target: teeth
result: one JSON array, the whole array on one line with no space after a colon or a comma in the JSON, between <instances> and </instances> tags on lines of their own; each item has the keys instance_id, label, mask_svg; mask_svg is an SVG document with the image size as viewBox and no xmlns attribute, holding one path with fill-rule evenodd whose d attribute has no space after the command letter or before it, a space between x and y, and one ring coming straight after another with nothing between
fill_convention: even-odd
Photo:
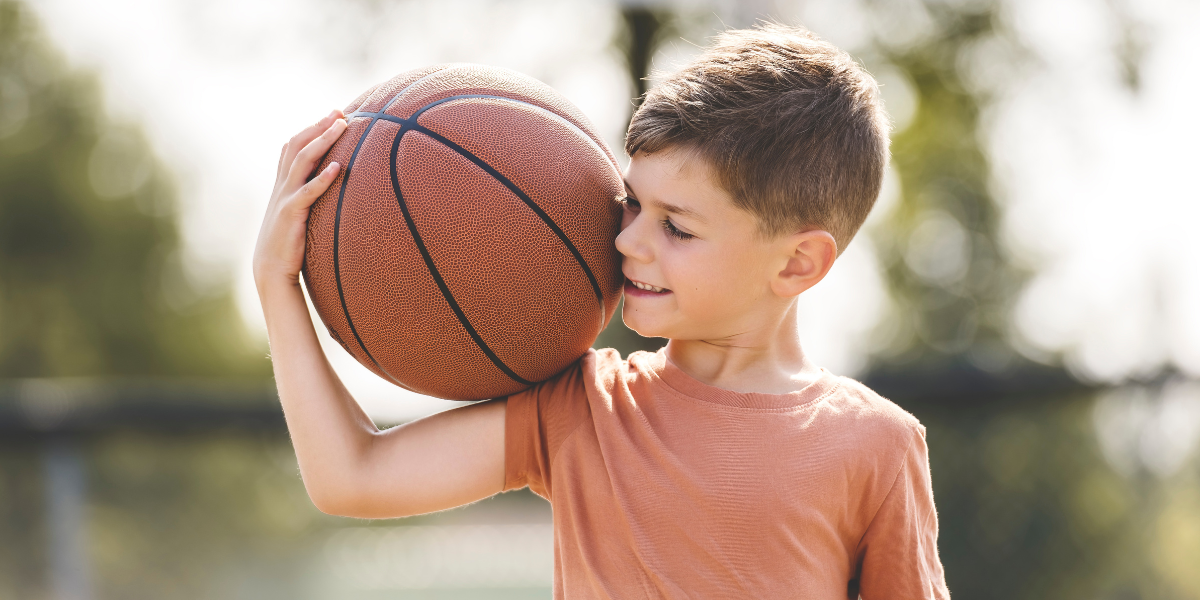
<instances>
[{"instance_id":1,"label":"teeth","mask_svg":"<svg viewBox=\"0 0 1200 600\"><path fill-rule=\"evenodd\" d=\"M629 280L633 283L633 285L639 289L659 293L663 292L665 288L661 288L652 286L639 282L633 280Z\"/></svg>"}]
</instances>

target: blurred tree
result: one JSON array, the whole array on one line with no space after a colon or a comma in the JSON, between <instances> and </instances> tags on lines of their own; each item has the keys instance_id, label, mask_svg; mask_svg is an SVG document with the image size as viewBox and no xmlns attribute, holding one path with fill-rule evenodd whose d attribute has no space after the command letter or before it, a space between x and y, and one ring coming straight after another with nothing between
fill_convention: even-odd
<instances>
[{"instance_id":1,"label":"blurred tree","mask_svg":"<svg viewBox=\"0 0 1200 600\"><path fill-rule=\"evenodd\" d=\"M228 286L197 293L190 284L180 256L174 190L170 175L154 158L148 144L135 128L116 123L104 115L98 85L93 77L70 70L49 45L28 10L15 1L0 0L0 377L115 376L267 376L269 369L264 350L243 331Z\"/></svg>"},{"instance_id":2,"label":"blurred tree","mask_svg":"<svg viewBox=\"0 0 1200 600\"><path fill-rule=\"evenodd\" d=\"M925 12L928 30L916 43L895 45L882 35L875 43L881 62L893 64L907 77L917 98L911 124L893 134L893 166L900 180L900 198L883 225L872 232L893 300L892 314L883 325L882 347L874 358L875 368L923 366L933 368L965 363L990 371L1003 371L1014 363L1008 336L1009 311L1025 275L1006 256L999 239L1000 210L990 186L990 165L981 141L980 115L991 95L974 72L990 66L987 61L1020 61L1020 50L999 19L997 2L906 2L901 10ZM898 9L878 2L874 8L880 21L890 21L888 11ZM996 78L1005 71L991 68L986 84L995 86L1007 83Z\"/></svg>"},{"instance_id":3,"label":"blurred tree","mask_svg":"<svg viewBox=\"0 0 1200 600\"><path fill-rule=\"evenodd\" d=\"M1000 237L1002 206L993 186L982 118L996 94L1035 63L1005 22L1000 0L957 2L918 0L911 2L871 2L872 19L882 26L867 65L896 67L912 86L916 109L906 127L893 133L893 167L899 179L899 199L872 234L893 300L892 313L881 328L883 344L875 356L867 381L874 386L889 380L895 393L920 379L951 381L1025 381L1026 391L981 400L969 384L959 397L933 400L913 395L898 400L926 424L941 530L938 544L950 589L956 596L974 598L1186 598L1193 579L1166 580L1155 572L1156 562L1144 549L1158 544L1146 532L1164 510L1165 494L1195 494L1194 476L1165 483L1123 478L1100 451L1093 421L1094 391L1062 392L1044 384L1069 378L1059 367L1038 367L1015 353L1009 327L1012 307L1027 273L1006 254ZM1137 49L1124 40L1116 47L1131 90L1137 87ZM1174 516L1182 530L1199 531L1194 517ZM1194 561L1196 551L1189 541L1183 554ZM919 32L896 30L917 24Z\"/></svg>"},{"instance_id":4,"label":"blurred tree","mask_svg":"<svg viewBox=\"0 0 1200 600\"><path fill-rule=\"evenodd\" d=\"M227 286L199 293L190 288L180 256L172 180L136 129L113 122L103 112L95 78L70 70L49 45L29 11L18 2L0 0L0 378L87 376L267 376L270 367L263 350L244 331ZM41 517L45 503L38 447L9 438L0 459L0 541L0 597L45 597L47 545Z\"/></svg>"}]
</instances>

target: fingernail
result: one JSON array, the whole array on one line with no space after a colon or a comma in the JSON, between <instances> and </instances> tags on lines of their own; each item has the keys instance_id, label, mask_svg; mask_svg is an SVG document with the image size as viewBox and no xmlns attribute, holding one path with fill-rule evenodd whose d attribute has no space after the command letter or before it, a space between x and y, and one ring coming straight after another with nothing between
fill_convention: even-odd
<instances>
[{"instance_id":1,"label":"fingernail","mask_svg":"<svg viewBox=\"0 0 1200 600\"><path fill-rule=\"evenodd\" d=\"M336 162L331 162L328 166L326 170L328 172L332 172L336 171L340 169L340 165L339 163L335 161Z\"/></svg>"},{"instance_id":2,"label":"fingernail","mask_svg":"<svg viewBox=\"0 0 1200 600\"><path fill-rule=\"evenodd\" d=\"M329 114L327 118L336 118L338 115L340 111L337 109L333 109Z\"/></svg>"}]
</instances>

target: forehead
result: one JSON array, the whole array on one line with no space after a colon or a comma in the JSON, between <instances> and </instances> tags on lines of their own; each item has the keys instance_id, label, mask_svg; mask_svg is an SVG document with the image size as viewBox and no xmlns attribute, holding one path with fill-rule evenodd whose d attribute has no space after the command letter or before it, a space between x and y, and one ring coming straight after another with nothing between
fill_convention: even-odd
<instances>
[{"instance_id":1,"label":"forehead","mask_svg":"<svg viewBox=\"0 0 1200 600\"><path fill-rule=\"evenodd\" d=\"M625 178L629 193L644 206L649 205L666 211L690 216L707 221L717 221L732 217L732 213L744 213L736 207L731 196L718 184L710 166L695 153L677 150L666 150L650 154L639 152L631 159Z\"/></svg>"}]
</instances>

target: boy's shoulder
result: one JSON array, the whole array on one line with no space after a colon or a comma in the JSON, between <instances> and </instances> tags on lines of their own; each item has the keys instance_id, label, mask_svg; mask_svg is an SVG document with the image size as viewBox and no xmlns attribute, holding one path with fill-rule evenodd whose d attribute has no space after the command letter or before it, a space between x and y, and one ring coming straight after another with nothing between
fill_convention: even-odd
<instances>
[{"instance_id":1,"label":"boy's shoulder","mask_svg":"<svg viewBox=\"0 0 1200 600\"><path fill-rule=\"evenodd\" d=\"M905 429L919 431L923 436L924 428L916 417L892 401L884 397L866 385L850 377L842 376L836 376L839 382L839 387L844 391L841 395L849 405L853 406L866 418L879 421L881 425L885 424Z\"/></svg>"},{"instance_id":2,"label":"boy's shoulder","mask_svg":"<svg viewBox=\"0 0 1200 600\"><path fill-rule=\"evenodd\" d=\"M924 441L926 430L916 417L892 401L882 396L864 384L850 377L839 376L839 392L830 396L826 401L830 411L837 413L837 417L831 420L831 425L854 431L852 438L871 446L907 450L919 436Z\"/></svg>"},{"instance_id":3,"label":"boy's shoulder","mask_svg":"<svg viewBox=\"0 0 1200 600\"><path fill-rule=\"evenodd\" d=\"M822 389L808 405L796 406L798 410L812 411L825 427L852 427L860 433L886 438L905 444L915 435L925 436L925 428L916 417L899 406L853 378L835 375L826 371L826 375L815 386ZM628 386L636 380L659 377L668 364L662 353L633 352L626 361L616 349L589 350L581 361L581 370L590 374L597 387L610 393L618 386Z\"/></svg>"}]
</instances>

